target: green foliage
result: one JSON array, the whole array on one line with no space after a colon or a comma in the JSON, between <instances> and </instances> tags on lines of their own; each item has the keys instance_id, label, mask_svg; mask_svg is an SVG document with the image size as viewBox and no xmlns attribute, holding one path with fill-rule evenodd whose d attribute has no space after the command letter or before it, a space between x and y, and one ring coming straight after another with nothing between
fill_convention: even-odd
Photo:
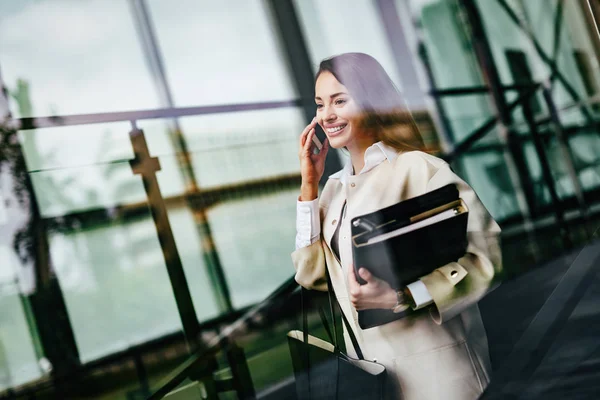
<instances>
[{"instance_id":1,"label":"green foliage","mask_svg":"<svg viewBox=\"0 0 600 400\"><path fill-rule=\"evenodd\" d=\"M31 211L33 198L31 184L27 172L25 161L21 149L18 137L18 131L6 123L0 123L0 174L6 174L11 177L12 188L17 200L22 207ZM34 255L34 246L31 233L33 225L30 220L16 232L13 241L13 248L23 262L30 261Z\"/></svg>"}]
</instances>

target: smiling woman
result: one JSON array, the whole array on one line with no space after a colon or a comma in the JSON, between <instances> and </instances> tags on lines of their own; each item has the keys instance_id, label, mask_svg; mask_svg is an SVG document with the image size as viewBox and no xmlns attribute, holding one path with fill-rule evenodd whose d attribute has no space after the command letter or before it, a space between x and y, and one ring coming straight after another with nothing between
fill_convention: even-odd
<instances>
[{"instance_id":1,"label":"smiling woman","mask_svg":"<svg viewBox=\"0 0 600 400\"><path fill-rule=\"evenodd\" d=\"M500 229L469 186L453 172L446 162L428 153L409 113L404 110L402 98L383 68L374 58L362 53L346 53L321 62L315 85L316 116L300 135L299 154L302 178L301 193L298 201L296 251L292 253L298 283L309 289L333 290L366 359L375 360L386 367L389 375L386 399L473 399L480 395L487 384L490 368L486 336L477 303L488 291L501 268L498 240ZM403 287L395 287L371 274L367 265L360 265L356 277L353 263L350 222L353 218L435 190L450 184L455 184L469 211L467 234L469 245L466 254L455 262L440 266L432 272ZM330 176L319 197L318 184L324 170L324 161L330 147L347 149L351 159L342 170ZM377 313L391 315L390 322L363 329L357 322L360 313ZM317 122L328 135L322 150L314 155L312 140ZM393 316L409 307L415 310L414 318L402 319ZM349 334L345 328L346 349L355 357ZM326 270L331 278L331 289L325 282ZM417 244L434 247L436 243Z\"/></svg>"},{"instance_id":2,"label":"smiling woman","mask_svg":"<svg viewBox=\"0 0 600 400\"><path fill-rule=\"evenodd\" d=\"M422 138L410 114L406 109L404 101L394 84L383 68L374 58L362 53L346 53L321 62L317 76L315 88L317 109L317 121L325 130L333 148L347 147L351 154L361 147L360 143L379 141L398 150L425 150ZM366 83L361 77L370 77ZM355 135L350 131L354 125Z\"/></svg>"}]
</instances>

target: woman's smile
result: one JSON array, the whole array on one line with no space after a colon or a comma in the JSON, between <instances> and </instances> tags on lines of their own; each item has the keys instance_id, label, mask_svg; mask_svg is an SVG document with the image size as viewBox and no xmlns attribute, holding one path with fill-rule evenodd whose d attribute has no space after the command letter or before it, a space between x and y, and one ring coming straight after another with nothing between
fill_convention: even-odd
<instances>
[{"instance_id":1,"label":"woman's smile","mask_svg":"<svg viewBox=\"0 0 600 400\"><path fill-rule=\"evenodd\" d=\"M347 123L342 123L344 124L339 124L325 125L325 130L326 132L329 137L334 137L340 135L347 125Z\"/></svg>"}]
</instances>

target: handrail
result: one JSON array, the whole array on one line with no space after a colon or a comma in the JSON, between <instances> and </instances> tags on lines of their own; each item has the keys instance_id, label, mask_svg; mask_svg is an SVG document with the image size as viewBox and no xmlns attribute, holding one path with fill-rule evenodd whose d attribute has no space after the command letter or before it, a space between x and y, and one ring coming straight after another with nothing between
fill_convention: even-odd
<instances>
[{"instance_id":1,"label":"handrail","mask_svg":"<svg viewBox=\"0 0 600 400\"><path fill-rule=\"evenodd\" d=\"M215 351L217 346L226 338L236 332L244 323L273 302L291 294L297 289L299 285L292 276L276 289L272 293L259 303L246 312L242 317L226 327L201 350L195 354L189 357L186 361L176 368L160 387L147 400L161 399L178 386L193 373L196 366L202 364L204 357L209 355Z\"/></svg>"},{"instance_id":2,"label":"handrail","mask_svg":"<svg viewBox=\"0 0 600 400\"><path fill-rule=\"evenodd\" d=\"M185 107L165 108L131 111L65 115L57 116L24 117L20 118L8 118L3 122L22 130L53 127L83 125L103 123L135 121L151 119L173 118L233 112L253 111L292 107L297 107L301 105L300 100L294 99L295 100L267 102L203 106L191 107Z\"/></svg>"},{"instance_id":3,"label":"handrail","mask_svg":"<svg viewBox=\"0 0 600 400\"><path fill-rule=\"evenodd\" d=\"M54 373L50 375L46 375L36 381L30 382L17 386L0 390L0 399L10 398L11 393L20 398L30 397L38 393L49 390L57 385L63 385L68 383L73 377L74 373L80 376L86 376L92 374L96 368L110 368L124 358L129 358L133 357L137 354L143 354L149 349L159 347L163 348L176 342L183 343L183 333L179 331L135 345L133 345L123 350L115 352L97 359L92 360L80 365L76 371L62 372L58 374ZM251 307L245 307L244 309L225 314L206 320L201 323L201 328L211 329L211 327L225 322L241 315Z\"/></svg>"}]
</instances>

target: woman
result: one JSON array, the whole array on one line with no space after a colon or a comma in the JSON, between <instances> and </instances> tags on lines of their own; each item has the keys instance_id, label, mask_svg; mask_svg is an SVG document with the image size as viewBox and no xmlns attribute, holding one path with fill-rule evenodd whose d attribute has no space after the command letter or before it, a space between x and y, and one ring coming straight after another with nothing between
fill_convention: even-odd
<instances>
[{"instance_id":1,"label":"woman","mask_svg":"<svg viewBox=\"0 0 600 400\"><path fill-rule=\"evenodd\" d=\"M501 259L498 241L500 229L469 186L454 173L445 161L417 149L423 146L419 134L402 108L402 100L388 75L374 58L362 53L347 53L322 61L315 81L316 116L301 134L299 148L302 182L298 206L296 250L292 255L298 284L310 289L326 290L325 267L329 271L336 296L353 329L366 358L384 364L388 372L388 398L462 400L478 398L489 381L490 365L486 335L477 304L478 300L488 291L501 270ZM454 182L469 209L467 253L456 262L444 265L405 288L394 288L372 276L364 267L358 271L367 284L359 285L353 269L349 221L355 217L425 193ZM409 307L430 310L413 317L362 330L357 323L357 310L385 309L398 311ZM318 183L323 173L325 157L330 147L347 149L351 159L342 170L330 177L319 197ZM312 140L317 122L328 135L319 154L315 154ZM353 355L353 349L345 332L346 349Z\"/></svg>"}]
</instances>

